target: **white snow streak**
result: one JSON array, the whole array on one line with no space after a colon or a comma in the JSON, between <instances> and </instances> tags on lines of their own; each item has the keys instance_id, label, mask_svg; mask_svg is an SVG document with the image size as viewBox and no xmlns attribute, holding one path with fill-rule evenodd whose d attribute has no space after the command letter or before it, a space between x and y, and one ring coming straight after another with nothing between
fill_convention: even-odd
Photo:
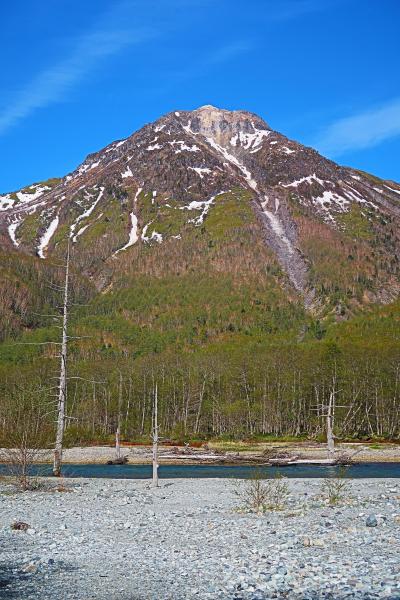
<instances>
[{"instance_id":1,"label":"white snow streak","mask_svg":"<svg viewBox=\"0 0 400 600\"><path fill-rule=\"evenodd\" d=\"M42 186L38 185L40 186L33 186L31 187L35 187L35 192L31 193L27 192L17 192L16 194L18 198L21 202L29 202L35 200L51 189L49 186Z\"/></svg>"},{"instance_id":2,"label":"white snow streak","mask_svg":"<svg viewBox=\"0 0 400 600\"><path fill-rule=\"evenodd\" d=\"M37 249L38 256L43 259L45 258L44 252L48 245L57 228L59 223L59 219L58 214L51 222L49 226L41 238L39 245Z\"/></svg>"},{"instance_id":3,"label":"white snow streak","mask_svg":"<svg viewBox=\"0 0 400 600\"><path fill-rule=\"evenodd\" d=\"M44 193L51 190L51 187L47 186L43 186L39 185L32 185L29 189L35 190L32 192L27 192L19 191L15 193L16 198L13 198L11 192L3 196L0 196L0 211L8 210L13 207L15 203L21 203L25 204L35 200L42 196Z\"/></svg>"},{"instance_id":4,"label":"white snow streak","mask_svg":"<svg viewBox=\"0 0 400 600\"><path fill-rule=\"evenodd\" d=\"M89 227L89 223L78 230L77 234L73 237L73 242L76 242L77 238L83 234L85 230Z\"/></svg>"},{"instance_id":5,"label":"white snow streak","mask_svg":"<svg viewBox=\"0 0 400 600\"><path fill-rule=\"evenodd\" d=\"M204 174L209 174L212 172L211 169L207 168L197 167L188 167L189 169L195 171L202 179Z\"/></svg>"},{"instance_id":6,"label":"white snow streak","mask_svg":"<svg viewBox=\"0 0 400 600\"><path fill-rule=\"evenodd\" d=\"M144 227L142 231L141 238L143 241L147 243L152 241L153 240L159 243L163 241L162 235L154 230L153 231L151 235L152 236L146 236L148 228L153 222L154 221L152 221L147 224Z\"/></svg>"},{"instance_id":7,"label":"white snow streak","mask_svg":"<svg viewBox=\"0 0 400 600\"><path fill-rule=\"evenodd\" d=\"M317 182L318 183L322 186L325 186L326 181L322 180L317 177L315 173L314 174L307 176L295 181L288 184L282 184L282 187L296 187L301 184L301 183L306 182L310 184Z\"/></svg>"},{"instance_id":8,"label":"white snow streak","mask_svg":"<svg viewBox=\"0 0 400 600\"><path fill-rule=\"evenodd\" d=\"M321 205L322 208L327 209L327 205L331 205L332 203L336 205L344 212L346 211L346 207L351 203L346 199L331 190L325 190L321 196L314 198L314 202Z\"/></svg>"},{"instance_id":9,"label":"white snow streak","mask_svg":"<svg viewBox=\"0 0 400 600\"><path fill-rule=\"evenodd\" d=\"M134 203L136 204L139 196L143 189L142 187L139 187L136 192L135 195L134 199Z\"/></svg>"},{"instance_id":10,"label":"white snow streak","mask_svg":"<svg viewBox=\"0 0 400 600\"><path fill-rule=\"evenodd\" d=\"M9 225L8 228L9 235L14 245L14 246L18 247L19 245L19 243L16 238L16 231L21 222L20 220Z\"/></svg>"},{"instance_id":11,"label":"white snow streak","mask_svg":"<svg viewBox=\"0 0 400 600\"><path fill-rule=\"evenodd\" d=\"M130 247L135 244L138 240L137 230L138 228L138 220L136 215L132 212L130 214L131 224L131 228L128 242L121 248L117 250L114 254L114 256Z\"/></svg>"},{"instance_id":12,"label":"white snow streak","mask_svg":"<svg viewBox=\"0 0 400 600\"><path fill-rule=\"evenodd\" d=\"M196 226L200 226L203 223L204 219L208 212L216 197L225 193L227 193L222 191L217 194L213 196L209 199L205 201L192 201L188 206L178 207L182 210L203 210L200 216L194 219L191 219L187 222L192 223Z\"/></svg>"},{"instance_id":13,"label":"white snow streak","mask_svg":"<svg viewBox=\"0 0 400 600\"><path fill-rule=\"evenodd\" d=\"M97 161L92 163L85 163L79 167L78 171L78 175L75 175L75 177L79 175L81 175L90 170L96 167L100 164L100 160Z\"/></svg>"},{"instance_id":14,"label":"white snow streak","mask_svg":"<svg viewBox=\"0 0 400 600\"><path fill-rule=\"evenodd\" d=\"M225 148L221 146L217 143L210 137L205 137L206 141L216 150L229 162L233 164L238 167L245 177L249 186L255 191L257 191L257 185L256 181L252 177L250 171L234 156L229 153Z\"/></svg>"},{"instance_id":15,"label":"white snow streak","mask_svg":"<svg viewBox=\"0 0 400 600\"><path fill-rule=\"evenodd\" d=\"M169 144L173 147L178 144L179 148L175 150L175 154L181 153L183 151L196 152L200 151L200 148L194 144L195 145L189 146L187 146L185 142L182 140L175 141L175 140L167 143Z\"/></svg>"},{"instance_id":16,"label":"white snow streak","mask_svg":"<svg viewBox=\"0 0 400 600\"><path fill-rule=\"evenodd\" d=\"M385 183L384 185L385 187L391 191L397 193L395 194L400 194L400 190L397 190L388 186Z\"/></svg>"},{"instance_id":17,"label":"white snow streak","mask_svg":"<svg viewBox=\"0 0 400 600\"><path fill-rule=\"evenodd\" d=\"M9 194L4 195L6 196L0 196L0 211L3 211L13 207L15 200L9 196L11 195Z\"/></svg>"},{"instance_id":18,"label":"white snow streak","mask_svg":"<svg viewBox=\"0 0 400 600\"><path fill-rule=\"evenodd\" d=\"M269 136L271 132L266 130L260 130L256 128L253 123L254 133L248 133L240 132L232 137L230 140L230 144L234 147L241 146L245 149L248 150L257 148L262 145L263 139Z\"/></svg>"},{"instance_id":19,"label":"white snow streak","mask_svg":"<svg viewBox=\"0 0 400 600\"><path fill-rule=\"evenodd\" d=\"M126 171L122 173L121 172L121 177L124 178L133 177L133 174L129 166L127 166Z\"/></svg>"},{"instance_id":20,"label":"white snow streak","mask_svg":"<svg viewBox=\"0 0 400 600\"><path fill-rule=\"evenodd\" d=\"M90 216L93 211L100 200L104 192L105 187L102 187L98 196L94 203L85 211L80 215L77 218L75 222L71 225L70 232L70 238L71 236L73 242L76 242L77 236L77 235L74 236L75 229L79 222L86 218Z\"/></svg>"}]
</instances>

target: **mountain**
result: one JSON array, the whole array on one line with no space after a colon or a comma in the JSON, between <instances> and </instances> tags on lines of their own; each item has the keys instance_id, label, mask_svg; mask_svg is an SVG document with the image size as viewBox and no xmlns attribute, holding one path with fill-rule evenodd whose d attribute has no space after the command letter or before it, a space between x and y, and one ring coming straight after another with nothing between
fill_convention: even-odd
<instances>
[{"instance_id":1,"label":"mountain","mask_svg":"<svg viewBox=\"0 0 400 600\"><path fill-rule=\"evenodd\" d=\"M258 116L245 111L229 111L206 106L194 111L173 112L146 126L126 139L111 144L99 152L89 155L77 169L60 180L54 179L0 197L2 242L3 249L14 245L21 252L35 254L41 258L64 252L68 232L80 258L80 266L104 286L105 280L100 273L113 271L121 255L130 251L134 245L148 246L176 244L176 240L191 234L194 229L207 228L207 221L218 219L218 227L225 228L225 221L235 219L238 228L250 219L287 276L294 289L305 296L306 304L310 305L319 298L325 283L321 281L323 269L321 243L341 262L355 261L360 275L367 280L362 290L372 299L386 301L395 297L399 289L397 261L399 250L400 185L355 170L338 166L315 151L290 140L273 130Z\"/></svg>"},{"instance_id":2,"label":"mountain","mask_svg":"<svg viewBox=\"0 0 400 600\"><path fill-rule=\"evenodd\" d=\"M393 328L398 317L400 184L339 165L275 131L258 116L247 111L228 111L206 105L196 110L169 113L128 137L90 155L76 170L60 179L32 184L30 187L0 196L1 311L0 339L19 339L30 344L56 336L53 324L40 315L57 310L59 299L55 288L48 289L48 279L62 283L61 259L64 259L68 238L71 246L74 294L87 308L77 309L72 324L79 335L86 336L76 345L72 359L77 371L84 370L99 378L105 368L114 391L114 374L124 363L137 370L137 385L146 387L148 369L166 369L174 378L184 364L190 373L197 372L193 389L185 374L181 383L191 398L183 402L197 404L205 372L215 398L218 373L229 380L221 392L225 404L218 423L207 421L208 430L228 431L232 426L227 415L240 397L246 407L247 432L267 430L248 416L249 372L282 368L286 387L291 389L293 374L293 352L297 354L298 372L306 387L285 410L291 413L290 427L275 420L268 430L298 432L316 421L311 415L316 376L329 389L312 357L341 356L346 374L351 363L358 383L382 378L384 370L385 399L381 408L391 425L371 424L374 433L391 429L393 435L393 412L387 411L394 374L385 372L384 361L391 364L398 351ZM8 382L2 392L10 396L10 383L21 376L20 364L29 381L38 370L48 373L55 353L47 350L5 344L0 348L0 372L3 367ZM180 428L191 410L175 407L176 395L169 388L168 407L175 406L168 423ZM365 373L361 356L375 357L379 346L382 361ZM87 391L84 385L76 391L77 405L84 404ZM282 387L274 388L275 410L282 405ZM346 422L351 431L365 431L366 423ZM292 413L288 407L298 402L304 407ZM365 392L363 402L376 402Z\"/></svg>"}]
</instances>

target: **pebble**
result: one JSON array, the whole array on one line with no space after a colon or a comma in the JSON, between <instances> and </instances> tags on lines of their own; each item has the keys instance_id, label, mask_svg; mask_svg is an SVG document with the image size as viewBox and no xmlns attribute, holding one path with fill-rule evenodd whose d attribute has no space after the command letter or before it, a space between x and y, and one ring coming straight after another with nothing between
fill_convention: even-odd
<instances>
[{"instance_id":1,"label":"pebble","mask_svg":"<svg viewBox=\"0 0 400 600\"><path fill-rule=\"evenodd\" d=\"M376 527L378 526L378 522L377 517L373 514L372 514L368 516L366 520L366 526L369 527Z\"/></svg>"}]
</instances>

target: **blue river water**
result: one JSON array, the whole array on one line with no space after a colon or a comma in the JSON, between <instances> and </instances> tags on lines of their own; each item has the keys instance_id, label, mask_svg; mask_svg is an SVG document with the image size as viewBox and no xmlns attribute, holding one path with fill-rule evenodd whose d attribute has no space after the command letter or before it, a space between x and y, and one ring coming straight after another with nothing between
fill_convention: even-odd
<instances>
[{"instance_id":1,"label":"blue river water","mask_svg":"<svg viewBox=\"0 0 400 600\"><path fill-rule=\"evenodd\" d=\"M273 466L259 467L240 465L231 466L219 465L184 465L160 465L159 470L159 477L163 479L174 478L250 478L256 471L266 478L275 477L278 473L289 478L317 478L336 477L340 472L341 467L322 465L297 465L278 467ZM152 477L152 465L140 465L64 464L63 471L63 477L109 478L122 479L147 479ZM362 463L351 465L345 468L344 476L348 478L400 478L400 463ZM52 474L50 465L36 465L31 468L31 475L48 476ZM0 464L0 475L9 473L6 465Z\"/></svg>"}]
</instances>

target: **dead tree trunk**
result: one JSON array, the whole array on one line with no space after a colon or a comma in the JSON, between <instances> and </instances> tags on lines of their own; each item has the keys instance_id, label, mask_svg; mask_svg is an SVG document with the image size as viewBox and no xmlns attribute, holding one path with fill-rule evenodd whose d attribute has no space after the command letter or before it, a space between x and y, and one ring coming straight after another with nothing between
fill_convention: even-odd
<instances>
[{"instance_id":1,"label":"dead tree trunk","mask_svg":"<svg viewBox=\"0 0 400 600\"><path fill-rule=\"evenodd\" d=\"M335 448L334 436L333 431L334 423L335 401L335 392L333 389L330 393L327 414L326 416L327 420L326 426L327 444L328 454L329 458L334 458Z\"/></svg>"},{"instance_id":2,"label":"dead tree trunk","mask_svg":"<svg viewBox=\"0 0 400 600\"><path fill-rule=\"evenodd\" d=\"M152 472L152 487L158 487L158 391L157 384L155 384L154 398L153 411L153 441L152 464L153 469Z\"/></svg>"},{"instance_id":3,"label":"dead tree trunk","mask_svg":"<svg viewBox=\"0 0 400 600\"><path fill-rule=\"evenodd\" d=\"M202 386L199 397L199 402L194 431L196 435L197 434L199 433L199 427L204 396L206 381L206 375L204 375L203 383Z\"/></svg>"},{"instance_id":4,"label":"dead tree trunk","mask_svg":"<svg viewBox=\"0 0 400 600\"><path fill-rule=\"evenodd\" d=\"M54 454L53 475L57 477L61 476L62 457L63 445L63 440L65 424L65 415L67 388L67 344L68 338L67 334L68 316L68 303L69 281L70 247L68 239L66 264L63 307L62 339L61 348L61 356L58 400L57 427Z\"/></svg>"},{"instance_id":5,"label":"dead tree trunk","mask_svg":"<svg viewBox=\"0 0 400 600\"><path fill-rule=\"evenodd\" d=\"M120 441L121 427L121 416L122 394L122 375L120 371L119 386L118 402L117 423L115 441L116 459L120 461L121 455Z\"/></svg>"}]
</instances>

